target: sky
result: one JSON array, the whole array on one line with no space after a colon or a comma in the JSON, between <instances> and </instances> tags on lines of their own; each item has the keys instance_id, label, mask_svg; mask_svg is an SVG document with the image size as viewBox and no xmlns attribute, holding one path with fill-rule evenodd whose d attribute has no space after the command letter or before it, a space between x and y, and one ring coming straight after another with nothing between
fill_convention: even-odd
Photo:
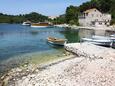
<instances>
[{"instance_id":1,"label":"sky","mask_svg":"<svg viewBox=\"0 0 115 86\"><path fill-rule=\"evenodd\" d=\"M0 13L4 13L13 15L24 14L32 12L36 12L47 16L57 16L61 14L64 14L66 9L66 7L70 6L71 5L78 6L82 4L83 2L90 1L88 0L0 0Z\"/></svg>"}]
</instances>

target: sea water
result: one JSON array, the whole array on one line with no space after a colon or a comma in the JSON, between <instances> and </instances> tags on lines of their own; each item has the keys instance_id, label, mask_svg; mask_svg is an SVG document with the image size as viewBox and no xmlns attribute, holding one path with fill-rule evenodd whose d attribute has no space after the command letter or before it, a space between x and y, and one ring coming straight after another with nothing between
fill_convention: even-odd
<instances>
[{"instance_id":1,"label":"sea water","mask_svg":"<svg viewBox=\"0 0 115 86\"><path fill-rule=\"evenodd\" d=\"M24 26L20 24L0 24L0 73L3 73L14 67L16 67L28 60L32 61L36 63L42 62L49 59L54 59L60 57L60 55L62 55L64 51L64 49L63 47L51 46L51 45L47 43L47 37L51 36L54 37L67 39L69 43L72 42L77 42L79 41L79 37L78 30L72 30L65 28L54 27L50 28L33 28L28 26Z\"/></svg>"}]
</instances>

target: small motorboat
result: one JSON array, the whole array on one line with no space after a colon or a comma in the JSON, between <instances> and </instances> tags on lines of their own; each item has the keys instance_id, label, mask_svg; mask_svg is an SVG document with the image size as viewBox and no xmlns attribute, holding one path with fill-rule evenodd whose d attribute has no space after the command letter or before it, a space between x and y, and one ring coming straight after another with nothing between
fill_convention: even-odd
<instances>
[{"instance_id":1,"label":"small motorboat","mask_svg":"<svg viewBox=\"0 0 115 86\"><path fill-rule=\"evenodd\" d=\"M23 22L22 25L26 26L30 26L31 24L31 22L29 21L25 21L27 22Z\"/></svg>"},{"instance_id":2,"label":"small motorboat","mask_svg":"<svg viewBox=\"0 0 115 86\"><path fill-rule=\"evenodd\" d=\"M110 35L110 37L115 37L115 34L111 34L113 35Z\"/></svg>"},{"instance_id":3,"label":"small motorboat","mask_svg":"<svg viewBox=\"0 0 115 86\"><path fill-rule=\"evenodd\" d=\"M110 34L110 38L113 40L115 40L115 34L112 34L111 36Z\"/></svg>"},{"instance_id":4,"label":"small motorboat","mask_svg":"<svg viewBox=\"0 0 115 86\"><path fill-rule=\"evenodd\" d=\"M99 36L95 35L97 36L93 35L92 38L94 39L101 40L105 39L103 40L107 40L112 39L110 37L106 36Z\"/></svg>"},{"instance_id":5,"label":"small motorboat","mask_svg":"<svg viewBox=\"0 0 115 86\"><path fill-rule=\"evenodd\" d=\"M64 46L65 43L66 45L67 39L63 39L52 37L48 37L47 39L48 43L55 45Z\"/></svg>"},{"instance_id":6,"label":"small motorboat","mask_svg":"<svg viewBox=\"0 0 115 86\"><path fill-rule=\"evenodd\" d=\"M92 36L92 38L82 38L82 41L85 42L89 42L93 44L103 46L110 47L113 42L113 40L112 39L108 37L105 37L101 36L103 37L99 36Z\"/></svg>"}]
</instances>

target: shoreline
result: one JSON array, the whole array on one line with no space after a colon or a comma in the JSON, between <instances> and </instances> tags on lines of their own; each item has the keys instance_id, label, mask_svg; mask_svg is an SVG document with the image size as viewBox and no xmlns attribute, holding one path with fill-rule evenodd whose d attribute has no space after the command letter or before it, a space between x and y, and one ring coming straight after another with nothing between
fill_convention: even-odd
<instances>
[{"instance_id":1,"label":"shoreline","mask_svg":"<svg viewBox=\"0 0 115 86\"><path fill-rule=\"evenodd\" d=\"M61 24L59 25L55 25L55 27L60 27L67 28L76 29L74 30L82 29L95 30L110 31L113 31L114 33L115 29L115 28L114 24L113 26L102 26L98 27L90 26L83 26L71 25L65 24Z\"/></svg>"},{"instance_id":2,"label":"shoreline","mask_svg":"<svg viewBox=\"0 0 115 86\"><path fill-rule=\"evenodd\" d=\"M20 69L16 69L18 70L17 75L14 74L14 76L10 78L10 79L7 86L77 86L114 86L115 80L115 60L114 55L115 57L114 49L98 46L91 44L85 43L79 44L81 43L72 43L65 45L65 47L68 51L75 53L77 55L67 56L69 58L65 58L57 60L56 60L53 62L47 63L38 67L34 67L33 71L28 70L28 72L26 69L26 73L24 76ZM92 52L92 48L94 52ZM6 80L8 80L7 77ZM31 67L30 69L32 70ZM14 71L16 71L15 69Z\"/></svg>"},{"instance_id":3,"label":"shoreline","mask_svg":"<svg viewBox=\"0 0 115 86\"><path fill-rule=\"evenodd\" d=\"M30 74L35 72L36 70L40 70L41 71L45 69L46 68L59 63L69 59L71 59L71 56L73 59L73 54L72 54L68 52L65 52L67 53L58 57L60 58L51 59L53 60L48 60L42 63L37 62L39 63L34 62L36 63L30 62L26 64L25 62L24 64L19 66L20 67L13 68L2 76L0 79L0 86L6 86L9 81L11 80L11 82L14 82L14 80L22 77Z\"/></svg>"},{"instance_id":4,"label":"shoreline","mask_svg":"<svg viewBox=\"0 0 115 86\"><path fill-rule=\"evenodd\" d=\"M107 48L103 48L98 46L87 44L86 45L81 43L71 43L66 45L69 47L65 47L67 51L73 52L73 53L77 55L73 56L72 54L72 56L68 54L66 57L66 55L63 51L63 53L59 55L52 53L53 54L59 58L50 57L53 55L48 55L44 57L44 55L39 58L36 57L38 57L37 54L32 57L35 57L36 59L32 60L32 62L25 64L22 65L22 66L14 68L9 72L2 77L1 78L0 86L4 86L8 84L8 86L29 86L27 85L34 86L34 85L37 86L51 86L49 85L55 86L55 85L57 86L62 85L60 86L66 85L71 86L69 85L76 86L74 85L86 86L85 84L89 84L87 86L90 86L90 82L94 86L95 82L97 85L95 86L99 86L102 83L100 79L102 79L102 82L103 80L106 85L108 83L109 79L113 82L111 83L115 82L115 80L113 80L115 74L113 73L115 69L114 70L115 59L113 58L115 55L113 50ZM43 64L37 64L36 61L38 60ZM104 76L103 75L102 77L100 72L102 72L102 74L106 74ZM108 74L109 71L110 76L105 76ZM107 80L105 80L103 79L107 78ZM99 80L99 84L98 81L95 80ZM42 58L42 60L39 59ZM54 79L54 80L51 79L55 78ZM93 49L93 53L92 51ZM110 86L112 86L111 84ZM108 51L110 52L107 52ZM62 55L63 54L65 55ZM45 58L46 57L48 58ZM106 73L107 71L107 74ZM101 75L98 75L99 74Z\"/></svg>"},{"instance_id":5,"label":"shoreline","mask_svg":"<svg viewBox=\"0 0 115 86\"><path fill-rule=\"evenodd\" d=\"M12 69L13 68L14 68L18 67L23 66L29 63L34 64L40 64L48 61L53 60L60 58L62 57L60 56L66 56L66 53L64 49L60 49L60 52L59 50L55 51L50 50L43 52L34 52L28 53L22 54L24 53L17 55L16 55L12 57L11 57L8 59L1 61L0 66L1 70L0 71L1 75L5 72L6 72ZM52 53L54 54L51 54Z\"/></svg>"}]
</instances>

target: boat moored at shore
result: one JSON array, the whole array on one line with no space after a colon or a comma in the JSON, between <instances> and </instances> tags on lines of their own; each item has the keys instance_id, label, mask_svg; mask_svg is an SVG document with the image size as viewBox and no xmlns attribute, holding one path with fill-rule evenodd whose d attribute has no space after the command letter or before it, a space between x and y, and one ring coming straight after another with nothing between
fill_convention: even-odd
<instances>
[{"instance_id":1,"label":"boat moored at shore","mask_svg":"<svg viewBox=\"0 0 115 86\"><path fill-rule=\"evenodd\" d=\"M113 46L115 38L108 37L98 36L92 36L92 38L82 38L83 43L84 42L87 42L97 45L109 47L115 47Z\"/></svg>"},{"instance_id":2,"label":"boat moored at shore","mask_svg":"<svg viewBox=\"0 0 115 86\"><path fill-rule=\"evenodd\" d=\"M30 26L31 24L31 22L29 21L25 21L27 22L23 22L22 25L26 26Z\"/></svg>"},{"instance_id":3,"label":"boat moored at shore","mask_svg":"<svg viewBox=\"0 0 115 86\"><path fill-rule=\"evenodd\" d=\"M49 23L41 22L37 23L32 23L31 26L32 27L40 28L39 27L41 28L42 26L42 28L45 27L43 28L48 27L52 27L53 25Z\"/></svg>"},{"instance_id":4,"label":"boat moored at shore","mask_svg":"<svg viewBox=\"0 0 115 86\"><path fill-rule=\"evenodd\" d=\"M67 39L63 39L52 37L48 37L47 39L48 43L55 45L64 46L65 43L66 45Z\"/></svg>"}]
</instances>

